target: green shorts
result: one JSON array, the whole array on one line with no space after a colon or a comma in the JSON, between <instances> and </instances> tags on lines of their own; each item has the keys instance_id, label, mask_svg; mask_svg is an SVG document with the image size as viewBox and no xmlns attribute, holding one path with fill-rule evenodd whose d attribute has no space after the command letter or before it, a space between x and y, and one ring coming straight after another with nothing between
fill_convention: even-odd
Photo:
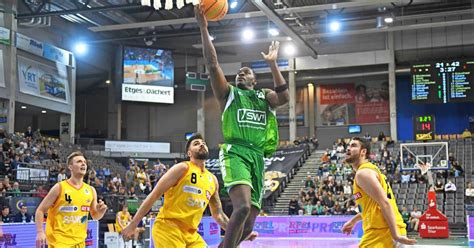
<instances>
[{"instance_id":1,"label":"green shorts","mask_svg":"<svg viewBox=\"0 0 474 248\"><path fill-rule=\"evenodd\" d=\"M220 148L219 158L220 168L224 182L224 186L227 190L228 193L233 186L245 184L251 186L251 204L260 209L264 192L263 182L264 184L264 157L263 153L249 147L233 144L223 144Z\"/></svg>"}]
</instances>

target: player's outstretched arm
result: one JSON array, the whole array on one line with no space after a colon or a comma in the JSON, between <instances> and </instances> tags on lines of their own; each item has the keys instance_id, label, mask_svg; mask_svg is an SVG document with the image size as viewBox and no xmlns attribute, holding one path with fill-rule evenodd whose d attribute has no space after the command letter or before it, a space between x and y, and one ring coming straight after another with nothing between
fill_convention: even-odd
<instances>
[{"instance_id":1,"label":"player's outstretched arm","mask_svg":"<svg viewBox=\"0 0 474 248\"><path fill-rule=\"evenodd\" d=\"M217 55L214 45L212 43L208 30L208 24L206 19L204 15L204 11L199 4L194 7L196 19L200 28L203 48L203 54L205 59L206 65L209 71L211 84L214 95L218 100L222 108L224 108L226 99L229 93L230 89L224 74L218 62Z\"/></svg>"},{"instance_id":2,"label":"player's outstretched arm","mask_svg":"<svg viewBox=\"0 0 474 248\"><path fill-rule=\"evenodd\" d=\"M97 195L96 191L94 187L91 187L93 195L93 200L92 200L90 212L91 216L94 220L98 220L102 219L108 208L106 204L101 199L97 200Z\"/></svg>"},{"instance_id":3,"label":"player's outstretched arm","mask_svg":"<svg viewBox=\"0 0 474 248\"><path fill-rule=\"evenodd\" d=\"M163 176L158 182L156 186L150 194L146 198L142 203L137 212L130 223L122 231L122 236L126 239L132 238L140 221L149 211L153 205L153 203L157 200L170 188L176 185L182 178L186 173L188 169L188 165L184 162L175 165L166 173Z\"/></svg>"},{"instance_id":4,"label":"player's outstretched arm","mask_svg":"<svg viewBox=\"0 0 474 248\"><path fill-rule=\"evenodd\" d=\"M216 189L215 193L211 196L211 198L209 202L210 211L212 216L221 227L224 231L225 229L226 231L229 220L228 216L224 213L219 195L219 185L216 177L213 175L214 180Z\"/></svg>"},{"instance_id":5,"label":"player's outstretched arm","mask_svg":"<svg viewBox=\"0 0 474 248\"><path fill-rule=\"evenodd\" d=\"M288 87L285 80L278 67L277 62L279 47L279 41L272 41L271 45L270 45L268 54L261 53L263 57L269 65L273 76L275 90L268 90L266 98L272 108L275 108L282 105L286 104L289 100L289 94Z\"/></svg>"},{"instance_id":6,"label":"player's outstretched arm","mask_svg":"<svg viewBox=\"0 0 474 248\"><path fill-rule=\"evenodd\" d=\"M394 212L385 192L384 191L377 178L377 173L370 169L362 169L356 173L356 177L355 178L356 182L371 198L375 200L380 207L384 218L388 225L393 239L398 242L405 244L415 244L416 240L408 238L399 234L397 229Z\"/></svg>"},{"instance_id":7,"label":"player's outstretched arm","mask_svg":"<svg viewBox=\"0 0 474 248\"><path fill-rule=\"evenodd\" d=\"M57 183L51 189L43 200L37 208L36 210L35 217L35 221L37 233L36 242L36 247L44 247L46 244L46 237L43 229L43 225L44 215L48 210L54 203L58 198L61 190L60 185L61 184Z\"/></svg>"}]
</instances>

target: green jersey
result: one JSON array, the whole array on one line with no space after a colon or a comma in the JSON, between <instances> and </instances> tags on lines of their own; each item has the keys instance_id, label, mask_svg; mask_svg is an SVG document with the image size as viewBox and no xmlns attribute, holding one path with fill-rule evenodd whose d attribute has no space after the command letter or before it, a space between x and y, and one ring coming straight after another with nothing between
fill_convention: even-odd
<instances>
[{"instance_id":1,"label":"green jersey","mask_svg":"<svg viewBox=\"0 0 474 248\"><path fill-rule=\"evenodd\" d=\"M278 144L278 126L275 111L271 109L266 99L265 91L261 90L243 90L230 85L230 90L224 110L222 114L222 129L225 142L231 144L236 143L252 147L263 151L265 156L271 156L274 152Z\"/></svg>"}]
</instances>

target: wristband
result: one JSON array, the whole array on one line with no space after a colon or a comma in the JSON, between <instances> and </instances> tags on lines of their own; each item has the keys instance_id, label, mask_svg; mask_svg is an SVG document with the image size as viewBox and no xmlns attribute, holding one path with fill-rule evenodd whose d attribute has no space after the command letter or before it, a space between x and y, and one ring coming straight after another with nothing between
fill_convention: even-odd
<instances>
[{"instance_id":1,"label":"wristband","mask_svg":"<svg viewBox=\"0 0 474 248\"><path fill-rule=\"evenodd\" d=\"M282 85L281 85L274 88L274 89L276 93L280 93L288 89L288 85L286 84Z\"/></svg>"}]
</instances>

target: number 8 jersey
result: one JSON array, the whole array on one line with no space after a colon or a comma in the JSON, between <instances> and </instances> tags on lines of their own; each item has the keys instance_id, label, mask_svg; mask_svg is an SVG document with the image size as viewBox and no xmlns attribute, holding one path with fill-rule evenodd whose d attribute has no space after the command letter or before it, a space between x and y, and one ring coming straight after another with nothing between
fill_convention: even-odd
<instances>
[{"instance_id":1,"label":"number 8 jersey","mask_svg":"<svg viewBox=\"0 0 474 248\"><path fill-rule=\"evenodd\" d=\"M78 189L71 185L66 180L59 183L60 189L60 194L53 206L49 208L46 224L46 234L48 245L51 247L61 247L77 245L85 242L87 235L87 222L91 204L93 200L93 193L90 185L83 183L82 187Z\"/></svg>"},{"instance_id":2,"label":"number 8 jersey","mask_svg":"<svg viewBox=\"0 0 474 248\"><path fill-rule=\"evenodd\" d=\"M183 229L189 231L193 231L197 230L199 223L212 195L216 192L216 187L214 177L207 169L201 170L200 167L189 161L187 161L188 169L182 178L178 181L176 185L167 190L164 195L164 203L158 214L157 218L160 219L172 220ZM159 222L155 222L156 225Z\"/></svg>"}]
</instances>

